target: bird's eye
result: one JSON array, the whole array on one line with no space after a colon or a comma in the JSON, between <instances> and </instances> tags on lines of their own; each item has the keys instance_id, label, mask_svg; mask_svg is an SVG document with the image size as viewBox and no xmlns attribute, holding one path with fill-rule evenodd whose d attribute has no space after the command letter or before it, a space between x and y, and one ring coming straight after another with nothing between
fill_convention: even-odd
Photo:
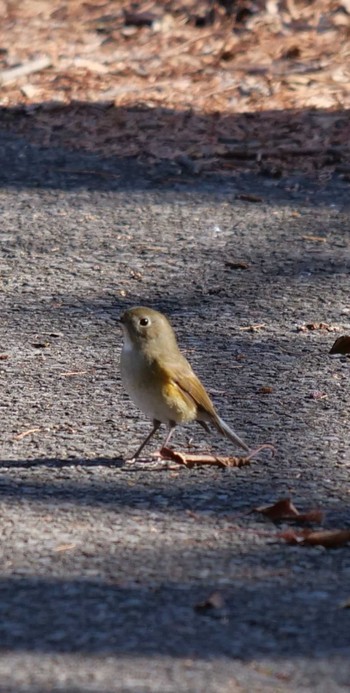
<instances>
[{"instance_id":1,"label":"bird's eye","mask_svg":"<svg viewBox=\"0 0 350 693\"><path fill-rule=\"evenodd\" d=\"M140 319L140 325L143 326L147 326L149 323L149 319L146 317Z\"/></svg>"}]
</instances>

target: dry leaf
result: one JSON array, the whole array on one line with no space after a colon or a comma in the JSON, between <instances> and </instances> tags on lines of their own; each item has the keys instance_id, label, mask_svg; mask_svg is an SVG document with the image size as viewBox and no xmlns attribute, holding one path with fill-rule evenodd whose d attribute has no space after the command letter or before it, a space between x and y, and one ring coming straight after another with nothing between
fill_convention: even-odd
<instances>
[{"instance_id":1,"label":"dry leaf","mask_svg":"<svg viewBox=\"0 0 350 693\"><path fill-rule=\"evenodd\" d=\"M330 354L340 354L345 355L350 354L350 336L344 335L336 339L329 353Z\"/></svg>"},{"instance_id":2,"label":"dry leaf","mask_svg":"<svg viewBox=\"0 0 350 693\"><path fill-rule=\"evenodd\" d=\"M9 354L3 353L4 354L0 354L0 360L7 360L9 358Z\"/></svg>"},{"instance_id":3,"label":"dry leaf","mask_svg":"<svg viewBox=\"0 0 350 693\"><path fill-rule=\"evenodd\" d=\"M172 449L163 447L156 455L162 459L172 461L185 466L191 469L195 466L203 466L207 465L221 468L236 467L242 467L250 464L250 458L234 457L217 456L210 454L202 453L204 454L198 454L179 452Z\"/></svg>"},{"instance_id":4,"label":"dry leaf","mask_svg":"<svg viewBox=\"0 0 350 693\"><path fill-rule=\"evenodd\" d=\"M289 497L278 501L273 505L264 507L264 506L256 508L255 510L260 513L269 518L270 520L275 521L286 519L294 518L298 517L299 513Z\"/></svg>"},{"instance_id":5,"label":"dry leaf","mask_svg":"<svg viewBox=\"0 0 350 693\"><path fill-rule=\"evenodd\" d=\"M274 457L275 451L273 444L262 444L262 445L253 450L246 457L220 456L208 453L197 454L181 452L168 448L163 447L161 450L155 453L156 457L160 457L162 459L172 461L190 468L197 466L203 466L208 465L223 468L240 467L249 465L251 460L260 452L265 449L270 451Z\"/></svg>"},{"instance_id":6,"label":"dry leaf","mask_svg":"<svg viewBox=\"0 0 350 693\"><path fill-rule=\"evenodd\" d=\"M311 510L304 513L300 513L298 516L297 520L298 522L313 523L318 524L322 522L324 517L324 513L322 510L315 508L316 509L311 509Z\"/></svg>"},{"instance_id":7,"label":"dry leaf","mask_svg":"<svg viewBox=\"0 0 350 693\"><path fill-rule=\"evenodd\" d=\"M320 530L316 531L308 530L302 530L297 532L292 530L288 530L277 535L288 543L305 545L310 546L322 546L326 548L335 548L343 546L350 542L350 530Z\"/></svg>"},{"instance_id":8,"label":"dry leaf","mask_svg":"<svg viewBox=\"0 0 350 693\"><path fill-rule=\"evenodd\" d=\"M273 388L270 386L261 386L258 391L259 394L270 394L273 392Z\"/></svg>"},{"instance_id":9,"label":"dry leaf","mask_svg":"<svg viewBox=\"0 0 350 693\"><path fill-rule=\"evenodd\" d=\"M271 521L290 520L294 520L300 522L311 522L318 523L323 520L324 513L319 509L312 509L304 513L300 513L290 498L284 498L270 506L264 506L256 508L256 512L259 512L270 519Z\"/></svg>"}]
</instances>

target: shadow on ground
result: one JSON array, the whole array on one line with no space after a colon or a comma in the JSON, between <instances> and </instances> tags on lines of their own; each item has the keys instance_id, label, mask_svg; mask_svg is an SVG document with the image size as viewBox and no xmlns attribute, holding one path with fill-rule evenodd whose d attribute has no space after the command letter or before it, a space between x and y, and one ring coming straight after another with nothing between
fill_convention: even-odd
<instances>
[{"instance_id":1,"label":"shadow on ground","mask_svg":"<svg viewBox=\"0 0 350 693\"><path fill-rule=\"evenodd\" d=\"M293 586L293 574L290 564L283 578L281 569L275 568L276 577L270 576L267 581L247 578L224 586L222 591L226 598L224 608L201 614L196 612L195 605L207 598L216 585L167 582L146 587L142 585L142 577L135 577L134 586L121 586L113 577L111 565L110 579L53 579L41 577L3 577L0 581L0 625L1 651L55 653L80 653L120 655L131 654L154 656L165 655L206 659L216 656L258 660L265 655L315 658L345 654L350 644L348 611L339 608L340 600L346 596L346 588L341 592L334 590L324 569L324 560L318 556L310 561L310 569L323 568L322 576L317 584L313 581ZM166 563L166 554L158 559ZM308 635L306 640L303 632L306 628ZM300 608L304 611L302 621Z\"/></svg>"},{"instance_id":2,"label":"shadow on ground","mask_svg":"<svg viewBox=\"0 0 350 693\"><path fill-rule=\"evenodd\" d=\"M343 190L345 205L350 173L349 153L343 142L350 137L348 112L342 110L334 111L307 109L303 111L271 111L239 114L199 113L138 105L129 109L104 103L73 102L68 105L48 102L0 109L0 145L3 163L0 178L2 185L18 187L112 190L144 190L156 188L163 190L181 188L213 192L212 185L220 182L223 190L228 183L238 195L259 193L262 198L278 203L301 196L310 204L321 204L330 200L335 180L339 191Z\"/></svg>"}]
</instances>

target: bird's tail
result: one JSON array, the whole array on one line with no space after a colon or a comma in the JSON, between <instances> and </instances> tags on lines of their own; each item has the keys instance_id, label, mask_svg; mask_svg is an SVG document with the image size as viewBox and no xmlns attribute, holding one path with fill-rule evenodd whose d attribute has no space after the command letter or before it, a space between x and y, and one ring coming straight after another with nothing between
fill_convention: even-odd
<instances>
[{"instance_id":1,"label":"bird's tail","mask_svg":"<svg viewBox=\"0 0 350 693\"><path fill-rule=\"evenodd\" d=\"M213 422L218 431L227 438L247 452L250 452L250 448L246 444L218 415Z\"/></svg>"}]
</instances>

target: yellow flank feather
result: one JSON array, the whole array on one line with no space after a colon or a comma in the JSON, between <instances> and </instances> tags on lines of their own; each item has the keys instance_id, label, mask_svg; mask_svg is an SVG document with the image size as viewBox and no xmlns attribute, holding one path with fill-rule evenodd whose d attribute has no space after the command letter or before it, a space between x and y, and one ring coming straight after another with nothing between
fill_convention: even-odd
<instances>
[{"instance_id":1,"label":"yellow flank feather","mask_svg":"<svg viewBox=\"0 0 350 693\"><path fill-rule=\"evenodd\" d=\"M169 380L162 385L162 394L167 406L173 413L172 419L177 423L186 423L194 420L197 415L197 408L195 402L186 393L182 391L174 381L167 379Z\"/></svg>"}]
</instances>

